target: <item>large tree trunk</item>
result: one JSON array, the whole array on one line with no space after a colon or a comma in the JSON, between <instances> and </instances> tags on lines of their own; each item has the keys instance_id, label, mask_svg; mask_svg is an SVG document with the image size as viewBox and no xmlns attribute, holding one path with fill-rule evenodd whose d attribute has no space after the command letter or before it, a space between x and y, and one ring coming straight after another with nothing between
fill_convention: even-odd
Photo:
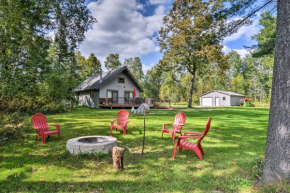
<instances>
[{"instance_id":1,"label":"large tree trunk","mask_svg":"<svg viewBox=\"0 0 290 193\"><path fill-rule=\"evenodd\" d=\"M191 80L190 91L189 96L188 107L191 108L192 106L192 100L193 90L195 78L195 71L192 75Z\"/></svg>"},{"instance_id":2,"label":"large tree trunk","mask_svg":"<svg viewBox=\"0 0 290 193\"><path fill-rule=\"evenodd\" d=\"M290 0L278 0L277 25L277 31L275 53L274 69L272 91L271 105L270 110L269 123L265 156L265 164L263 172L263 177L266 183L267 182L275 181L281 179L290 178L290 14Z\"/></svg>"}]
</instances>

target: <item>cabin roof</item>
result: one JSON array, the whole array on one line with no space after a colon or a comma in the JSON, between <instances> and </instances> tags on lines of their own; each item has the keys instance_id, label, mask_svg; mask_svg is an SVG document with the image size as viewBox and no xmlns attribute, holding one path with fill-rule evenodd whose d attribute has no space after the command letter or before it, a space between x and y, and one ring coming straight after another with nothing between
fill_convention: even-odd
<instances>
[{"instance_id":1,"label":"cabin roof","mask_svg":"<svg viewBox=\"0 0 290 193\"><path fill-rule=\"evenodd\" d=\"M139 89L142 93L143 91L143 90L141 86L140 86L138 82L126 66L124 66L114 70L108 71L102 73L102 81L100 78L100 74L93 75L89 77L83 82L75 89L74 88L74 92L81 92L95 90L99 89L101 86L109 81L113 78L117 76L121 73L124 72L135 84Z\"/></svg>"},{"instance_id":2,"label":"cabin roof","mask_svg":"<svg viewBox=\"0 0 290 193\"><path fill-rule=\"evenodd\" d=\"M217 90L214 90L210 91L199 96L201 97L210 93L215 92L221 93L226 95L233 96L239 96L243 97L246 95L239 94L234 92L226 91Z\"/></svg>"}]
</instances>

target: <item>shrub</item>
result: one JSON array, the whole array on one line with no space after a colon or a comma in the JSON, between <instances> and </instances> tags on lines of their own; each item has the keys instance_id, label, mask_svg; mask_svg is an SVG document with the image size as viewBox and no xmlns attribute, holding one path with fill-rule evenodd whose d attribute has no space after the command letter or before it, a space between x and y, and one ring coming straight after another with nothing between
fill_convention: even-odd
<instances>
[{"instance_id":1,"label":"shrub","mask_svg":"<svg viewBox=\"0 0 290 193\"><path fill-rule=\"evenodd\" d=\"M22 115L19 113L15 113L7 115L8 114L0 113L1 120L0 123L0 144L1 146L5 145L12 140L14 140L23 137L24 124L24 120Z\"/></svg>"},{"instance_id":2,"label":"shrub","mask_svg":"<svg viewBox=\"0 0 290 193\"><path fill-rule=\"evenodd\" d=\"M43 106L39 109L40 112L46 114L51 114L60 113L68 111L69 108L66 104L65 106L65 102L55 103L57 102L52 102Z\"/></svg>"}]
</instances>

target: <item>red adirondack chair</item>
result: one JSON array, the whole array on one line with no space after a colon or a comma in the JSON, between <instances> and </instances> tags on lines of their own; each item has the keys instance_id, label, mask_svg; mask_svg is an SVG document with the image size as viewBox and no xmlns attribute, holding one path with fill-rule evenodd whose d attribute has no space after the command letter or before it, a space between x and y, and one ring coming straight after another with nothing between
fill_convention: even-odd
<instances>
[{"instance_id":1,"label":"red adirondack chair","mask_svg":"<svg viewBox=\"0 0 290 193\"><path fill-rule=\"evenodd\" d=\"M114 123L116 120L116 119L112 120L111 121L110 134L112 135L113 128L114 129L120 129L124 130L124 135L126 135L127 131L127 125L129 121L128 119L129 115L129 114L130 113L125 110L121 110L117 113L117 125L114 125Z\"/></svg>"},{"instance_id":2,"label":"red adirondack chair","mask_svg":"<svg viewBox=\"0 0 290 193\"><path fill-rule=\"evenodd\" d=\"M175 122L173 123L169 123L163 124L162 129L162 133L161 137L163 140L163 135L164 131L166 133L171 133L172 135L172 141L176 140L175 139L175 135L176 133L180 133L182 136L182 134L181 130L185 123L186 119L186 115L183 113L181 112L175 115ZM171 129L166 129L167 124L168 125L173 125L173 128Z\"/></svg>"},{"instance_id":3,"label":"red adirondack chair","mask_svg":"<svg viewBox=\"0 0 290 193\"><path fill-rule=\"evenodd\" d=\"M38 114L33 115L31 119L31 120L33 124L33 129L36 129L37 133L36 137L36 141L39 136L42 138L42 143L45 144L46 142L45 140L46 136L55 135L57 134L60 141L61 138L59 125L57 124L52 124L48 125L47 122L47 117L44 115L40 113L36 113ZM48 130L49 126L57 127L56 128L56 130L50 131Z\"/></svg>"},{"instance_id":4,"label":"red adirondack chair","mask_svg":"<svg viewBox=\"0 0 290 193\"><path fill-rule=\"evenodd\" d=\"M174 148L173 160L174 158L175 160L176 154L177 146L179 146L179 154L182 150L182 148L183 148L194 151L200 160L202 160L202 155L204 155L204 151L201 145L201 142L208 132L210 128L211 122L211 117L210 117L206 125L205 129L203 133L193 132L186 132L185 131L184 136L179 136ZM188 141L185 139L198 139L197 143L196 144ZM188 135L196 135L194 136L186 136Z\"/></svg>"}]
</instances>

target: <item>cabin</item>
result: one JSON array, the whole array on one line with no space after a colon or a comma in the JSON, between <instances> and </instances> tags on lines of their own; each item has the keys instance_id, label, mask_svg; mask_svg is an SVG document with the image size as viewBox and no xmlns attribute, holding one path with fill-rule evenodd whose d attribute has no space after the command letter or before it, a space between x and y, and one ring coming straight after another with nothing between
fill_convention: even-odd
<instances>
[{"instance_id":1,"label":"cabin","mask_svg":"<svg viewBox=\"0 0 290 193\"><path fill-rule=\"evenodd\" d=\"M244 95L233 92L217 90L214 90L210 91L201 95L200 96L200 106L206 107L215 106L240 106L241 104L241 100L246 97Z\"/></svg>"},{"instance_id":2,"label":"cabin","mask_svg":"<svg viewBox=\"0 0 290 193\"><path fill-rule=\"evenodd\" d=\"M144 91L142 88L126 66L124 66L113 70L94 75L88 78L83 82L75 89L74 88L75 95L80 105L86 106L94 108L111 107L111 108L116 107L138 107L144 102L152 106L153 105L151 100L140 97L140 93ZM133 97L133 91L135 88L136 95L137 96Z\"/></svg>"}]
</instances>

